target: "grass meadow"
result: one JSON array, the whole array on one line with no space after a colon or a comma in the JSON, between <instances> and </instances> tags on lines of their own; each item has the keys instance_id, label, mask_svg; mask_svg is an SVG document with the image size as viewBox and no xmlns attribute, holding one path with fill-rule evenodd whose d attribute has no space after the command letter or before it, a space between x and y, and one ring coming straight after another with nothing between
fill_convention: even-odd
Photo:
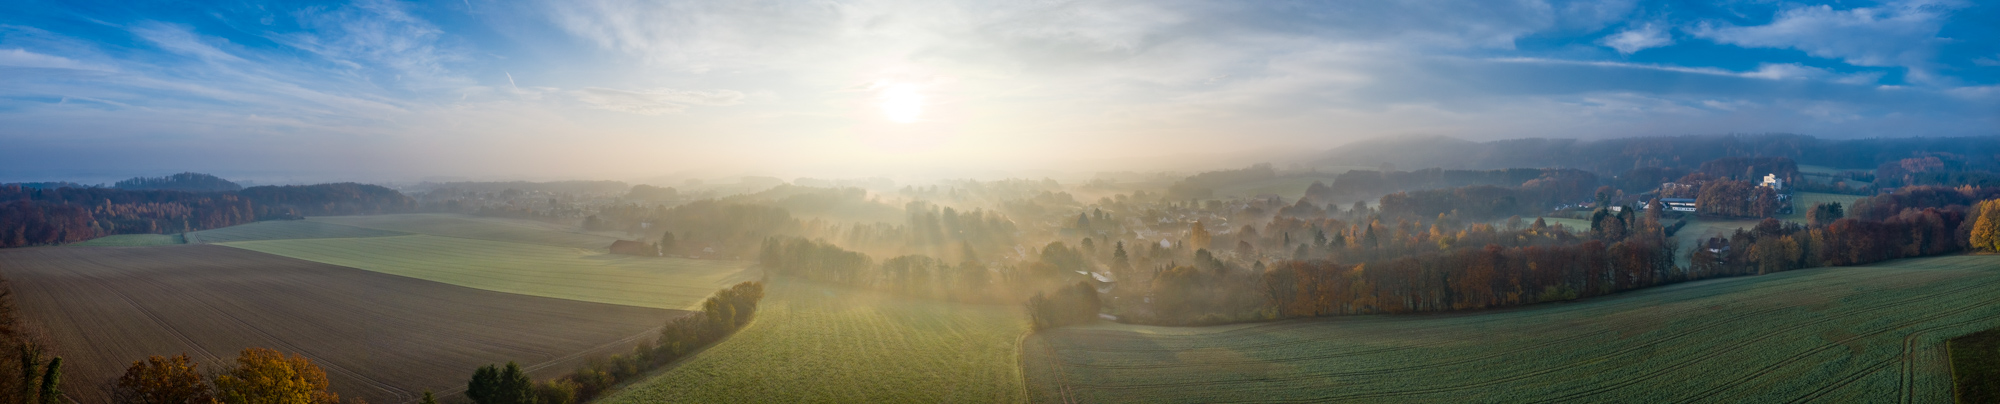
<instances>
[{"instance_id":1,"label":"grass meadow","mask_svg":"<svg viewBox=\"0 0 2000 404\"><path fill-rule=\"evenodd\" d=\"M684 362L635 383L598 402L611 404L673 402L784 402L959 403L1020 402L1026 399L1016 346L1029 325L1019 306L969 305L896 297L775 277L756 319L739 333Z\"/></svg>"},{"instance_id":2,"label":"grass meadow","mask_svg":"<svg viewBox=\"0 0 2000 404\"><path fill-rule=\"evenodd\" d=\"M103 247L129 247L171 245L184 244L184 240L181 234L124 234L107 236L67 245L72 246Z\"/></svg>"},{"instance_id":3,"label":"grass meadow","mask_svg":"<svg viewBox=\"0 0 2000 404\"><path fill-rule=\"evenodd\" d=\"M1169 328L1108 324L1058 329L1036 334L1023 343L1024 364L1035 402L1219 402L1252 401L1465 402L1535 401L1546 402L1950 402L1952 383L1943 343L1949 338L2000 325L2000 255L1905 259L1868 266L1801 270L1769 275L1693 282L1577 302L1463 314L1345 317L1204 328Z\"/></svg>"},{"instance_id":4,"label":"grass meadow","mask_svg":"<svg viewBox=\"0 0 2000 404\"><path fill-rule=\"evenodd\" d=\"M302 220L275 220L256 222L222 228L187 233L186 241L192 243L211 244L244 241L329 238L377 237L404 235L409 233L382 230Z\"/></svg>"},{"instance_id":5,"label":"grass meadow","mask_svg":"<svg viewBox=\"0 0 2000 404\"><path fill-rule=\"evenodd\" d=\"M1793 214L1777 216L1778 219L1803 223L1807 223L1810 210L1815 204L1835 202L1841 204L1844 210L1852 210L1855 201L1863 198L1863 196L1838 194L1802 192L1795 192L1792 197Z\"/></svg>"},{"instance_id":6,"label":"grass meadow","mask_svg":"<svg viewBox=\"0 0 2000 404\"><path fill-rule=\"evenodd\" d=\"M471 216L458 214L398 214L392 215L343 216L313 217L306 221L399 232L481 240L603 250L620 237L614 234L581 231L573 227L527 220Z\"/></svg>"}]
</instances>

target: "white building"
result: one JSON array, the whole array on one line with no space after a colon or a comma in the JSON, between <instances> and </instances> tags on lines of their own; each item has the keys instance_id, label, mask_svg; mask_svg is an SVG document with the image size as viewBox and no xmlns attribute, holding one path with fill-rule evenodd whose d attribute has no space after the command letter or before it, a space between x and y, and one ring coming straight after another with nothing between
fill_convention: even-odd
<instances>
[{"instance_id":1,"label":"white building","mask_svg":"<svg viewBox=\"0 0 2000 404\"><path fill-rule=\"evenodd\" d=\"M1783 181L1774 174L1767 174L1764 178L1763 182L1759 185L1766 187L1769 187L1775 190L1783 190L1784 186Z\"/></svg>"}]
</instances>

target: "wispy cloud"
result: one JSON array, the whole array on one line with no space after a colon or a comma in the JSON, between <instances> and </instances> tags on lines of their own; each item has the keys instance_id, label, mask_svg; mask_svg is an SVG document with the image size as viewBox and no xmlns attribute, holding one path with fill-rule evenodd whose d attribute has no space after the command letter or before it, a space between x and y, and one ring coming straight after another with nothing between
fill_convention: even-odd
<instances>
[{"instance_id":1,"label":"wispy cloud","mask_svg":"<svg viewBox=\"0 0 2000 404\"><path fill-rule=\"evenodd\" d=\"M16 48L17 49L0 49L0 66L15 67L61 69L96 70L111 70L106 67L101 67L58 56L40 54Z\"/></svg>"},{"instance_id":2,"label":"wispy cloud","mask_svg":"<svg viewBox=\"0 0 2000 404\"><path fill-rule=\"evenodd\" d=\"M1674 43L1670 33L1660 26L1652 23L1647 23L1605 37L1599 40L1599 44L1612 48L1623 54L1631 54L1645 49L1666 46Z\"/></svg>"},{"instance_id":3,"label":"wispy cloud","mask_svg":"<svg viewBox=\"0 0 2000 404\"><path fill-rule=\"evenodd\" d=\"M740 104L746 98L743 93L731 90L695 91L687 90L661 89L633 91L593 87L588 87L571 93L579 100L594 108L645 115L658 115L682 112L693 106L726 106Z\"/></svg>"}]
</instances>

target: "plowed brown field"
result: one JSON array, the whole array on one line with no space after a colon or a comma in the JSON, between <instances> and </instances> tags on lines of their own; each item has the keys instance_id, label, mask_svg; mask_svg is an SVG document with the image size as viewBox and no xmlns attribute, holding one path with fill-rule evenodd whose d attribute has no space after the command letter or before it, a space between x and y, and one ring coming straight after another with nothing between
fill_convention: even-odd
<instances>
[{"instance_id":1,"label":"plowed brown field","mask_svg":"<svg viewBox=\"0 0 2000 404\"><path fill-rule=\"evenodd\" d=\"M211 371L247 347L264 347L306 355L326 370L336 393L377 403L407 402L424 390L456 394L477 366L512 360L522 362L538 378L552 377L571 369L589 355L626 352L669 318L687 312L499 293L213 245L146 247L61 247L0 250L0 273L13 280L22 314L51 332L65 358L67 392L84 403L109 401L104 387L131 362L152 355L189 354Z\"/></svg>"}]
</instances>

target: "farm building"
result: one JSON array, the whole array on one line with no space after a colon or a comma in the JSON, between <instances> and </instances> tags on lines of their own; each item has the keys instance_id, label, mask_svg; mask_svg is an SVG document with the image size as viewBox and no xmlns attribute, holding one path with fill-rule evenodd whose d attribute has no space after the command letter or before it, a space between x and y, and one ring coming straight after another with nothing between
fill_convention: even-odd
<instances>
[{"instance_id":1,"label":"farm building","mask_svg":"<svg viewBox=\"0 0 2000 404\"><path fill-rule=\"evenodd\" d=\"M609 251L614 254L645 256L658 256L659 254L652 245L638 241L624 240L615 240L609 247Z\"/></svg>"},{"instance_id":2,"label":"farm building","mask_svg":"<svg viewBox=\"0 0 2000 404\"><path fill-rule=\"evenodd\" d=\"M1784 188L1784 181L1776 176L1775 174L1767 174L1759 186L1767 187L1782 191Z\"/></svg>"},{"instance_id":3,"label":"farm building","mask_svg":"<svg viewBox=\"0 0 2000 404\"><path fill-rule=\"evenodd\" d=\"M1666 206L1668 211L1687 212L1695 212L1698 207L1695 199L1689 198L1663 198L1659 200Z\"/></svg>"}]
</instances>

